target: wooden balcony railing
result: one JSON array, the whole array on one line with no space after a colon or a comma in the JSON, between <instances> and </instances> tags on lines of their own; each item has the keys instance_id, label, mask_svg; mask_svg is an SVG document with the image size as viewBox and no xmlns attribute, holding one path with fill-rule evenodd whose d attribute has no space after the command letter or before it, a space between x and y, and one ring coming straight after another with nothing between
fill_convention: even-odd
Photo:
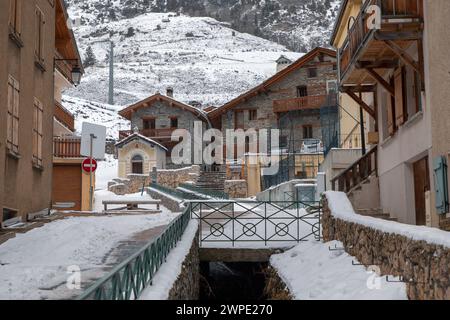
<instances>
[{"instance_id":1,"label":"wooden balcony railing","mask_svg":"<svg viewBox=\"0 0 450 320\"><path fill-rule=\"evenodd\" d=\"M53 144L53 156L56 158L80 158L82 157L80 153L81 145L81 138L77 137L72 138L60 137L54 137Z\"/></svg>"},{"instance_id":2,"label":"wooden balcony railing","mask_svg":"<svg viewBox=\"0 0 450 320\"><path fill-rule=\"evenodd\" d=\"M295 111L313 109L319 109L324 106L329 105L336 104L336 99L331 97L327 95L321 95L317 96L309 96L289 99L277 100L273 101L273 111L276 113L282 113L284 112Z\"/></svg>"},{"instance_id":3,"label":"wooden balcony railing","mask_svg":"<svg viewBox=\"0 0 450 320\"><path fill-rule=\"evenodd\" d=\"M63 57L59 52L55 50L55 69L59 71L66 79L72 83L72 65L63 59Z\"/></svg>"},{"instance_id":4,"label":"wooden balcony railing","mask_svg":"<svg viewBox=\"0 0 450 320\"><path fill-rule=\"evenodd\" d=\"M378 149L376 146L361 158L353 164L347 169L338 176L331 180L333 190L347 193L374 174L377 174L377 155Z\"/></svg>"},{"instance_id":5,"label":"wooden balcony railing","mask_svg":"<svg viewBox=\"0 0 450 320\"><path fill-rule=\"evenodd\" d=\"M359 14L354 21L351 27L349 28L347 37L339 51L340 61L341 79L343 78L357 54L359 53L361 48L365 45L370 35L377 30L375 29L369 29L368 20L371 14L366 12L369 5L376 5L381 9L382 21L381 31L387 24L394 23L399 24L403 23L400 19L423 19L423 0L368 0L362 7ZM388 19L393 19L392 22Z\"/></svg>"},{"instance_id":6,"label":"wooden balcony railing","mask_svg":"<svg viewBox=\"0 0 450 320\"><path fill-rule=\"evenodd\" d=\"M75 119L73 115L59 103L60 102L55 101L55 111L54 115L57 120L63 124L70 130L73 132L75 131Z\"/></svg>"},{"instance_id":7,"label":"wooden balcony railing","mask_svg":"<svg viewBox=\"0 0 450 320\"><path fill-rule=\"evenodd\" d=\"M176 128L166 128L162 129L144 129L139 132L142 135L149 138L159 139L170 140L174 131L178 129ZM126 138L134 133L134 131L130 130L124 130L119 132L119 140L122 140Z\"/></svg>"}]
</instances>

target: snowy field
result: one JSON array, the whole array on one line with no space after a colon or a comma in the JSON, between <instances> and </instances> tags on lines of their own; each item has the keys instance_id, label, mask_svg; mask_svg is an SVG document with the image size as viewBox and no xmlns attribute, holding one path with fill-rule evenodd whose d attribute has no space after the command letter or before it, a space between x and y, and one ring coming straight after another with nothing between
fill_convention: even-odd
<instances>
[{"instance_id":1,"label":"snowy field","mask_svg":"<svg viewBox=\"0 0 450 320\"><path fill-rule=\"evenodd\" d=\"M280 276L287 285L291 293L297 300L407 300L405 283L387 282L385 277L380 277L372 270L368 270L363 266L354 266L352 262L358 263L356 259L349 255L343 250L330 251L329 247L342 248L342 244L336 241L324 244L319 242L310 241L299 245L283 254L271 256L271 265L276 268Z\"/></svg>"}]
</instances>

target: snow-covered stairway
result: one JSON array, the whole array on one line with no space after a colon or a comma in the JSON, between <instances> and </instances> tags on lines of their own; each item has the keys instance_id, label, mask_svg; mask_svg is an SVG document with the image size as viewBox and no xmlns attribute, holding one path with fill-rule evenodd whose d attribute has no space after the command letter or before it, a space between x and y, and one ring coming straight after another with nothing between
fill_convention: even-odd
<instances>
[{"instance_id":1,"label":"snow-covered stairway","mask_svg":"<svg viewBox=\"0 0 450 320\"><path fill-rule=\"evenodd\" d=\"M196 182L195 186L199 188L207 190L224 192L226 176L226 172L221 170L217 171L209 170L202 169Z\"/></svg>"}]
</instances>

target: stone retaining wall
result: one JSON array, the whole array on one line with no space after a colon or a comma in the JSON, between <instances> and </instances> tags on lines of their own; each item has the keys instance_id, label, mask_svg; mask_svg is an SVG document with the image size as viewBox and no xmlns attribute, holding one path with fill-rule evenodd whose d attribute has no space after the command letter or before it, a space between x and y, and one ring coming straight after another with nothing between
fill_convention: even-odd
<instances>
[{"instance_id":1,"label":"stone retaining wall","mask_svg":"<svg viewBox=\"0 0 450 320\"><path fill-rule=\"evenodd\" d=\"M325 197L323 201L324 211L322 220L324 241L338 240L344 244L346 252L354 256L365 266L375 265L379 267L383 275L401 276L407 281L407 292L409 299L418 300L450 299L450 275L449 271L450 259L450 250L440 245L414 240L398 234L391 234L362 225L346 221L333 217Z\"/></svg>"},{"instance_id":2,"label":"stone retaining wall","mask_svg":"<svg viewBox=\"0 0 450 320\"><path fill-rule=\"evenodd\" d=\"M176 189L179 185L191 181L196 181L197 178L200 172L200 166L192 166L187 168L172 170L157 170L157 183L165 187Z\"/></svg>"},{"instance_id":3,"label":"stone retaining wall","mask_svg":"<svg viewBox=\"0 0 450 320\"><path fill-rule=\"evenodd\" d=\"M224 184L224 192L229 195L230 198L233 199L243 198L247 198L248 193L247 192L247 181L245 180L226 180Z\"/></svg>"},{"instance_id":4,"label":"stone retaining wall","mask_svg":"<svg viewBox=\"0 0 450 320\"><path fill-rule=\"evenodd\" d=\"M108 190L116 194L117 195L121 195L137 193L141 191L143 187L147 186L151 180L148 175L129 174L126 179L115 179L108 183Z\"/></svg>"},{"instance_id":5,"label":"stone retaining wall","mask_svg":"<svg viewBox=\"0 0 450 320\"><path fill-rule=\"evenodd\" d=\"M182 212L184 209L183 201L182 200L178 200L178 201L174 198L157 191L154 190L150 188L147 188L146 191L152 198L153 199L157 200L161 200L161 205L173 212Z\"/></svg>"},{"instance_id":6,"label":"stone retaining wall","mask_svg":"<svg viewBox=\"0 0 450 320\"><path fill-rule=\"evenodd\" d=\"M169 293L169 300L198 300L200 296L200 270L199 247L199 231L193 241L192 246L189 253L186 257L183 263L181 272Z\"/></svg>"},{"instance_id":7,"label":"stone retaining wall","mask_svg":"<svg viewBox=\"0 0 450 320\"><path fill-rule=\"evenodd\" d=\"M266 287L265 285L264 293L268 300L294 300L288 288L277 272L273 267L270 267L265 271L266 275Z\"/></svg>"}]
</instances>

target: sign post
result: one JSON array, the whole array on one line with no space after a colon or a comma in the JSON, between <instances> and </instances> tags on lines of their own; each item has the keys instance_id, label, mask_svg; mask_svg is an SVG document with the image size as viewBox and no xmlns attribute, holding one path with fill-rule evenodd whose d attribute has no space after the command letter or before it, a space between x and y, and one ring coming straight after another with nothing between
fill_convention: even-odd
<instances>
[{"instance_id":1,"label":"sign post","mask_svg":"<svg viewBox=\"0 0 450 320\"><path fill-rule=\"evenodd\" d=\"M97 164L96 159L100 160L104 159L105 154L106 134L106 127L99 125L84 122L82 129L81 154L82 155L90 158L83 163L83 168L90 176L89 203L90 211L93 211L94 195L93 174L97 168Z\"/></svg>"}]
</instances>

